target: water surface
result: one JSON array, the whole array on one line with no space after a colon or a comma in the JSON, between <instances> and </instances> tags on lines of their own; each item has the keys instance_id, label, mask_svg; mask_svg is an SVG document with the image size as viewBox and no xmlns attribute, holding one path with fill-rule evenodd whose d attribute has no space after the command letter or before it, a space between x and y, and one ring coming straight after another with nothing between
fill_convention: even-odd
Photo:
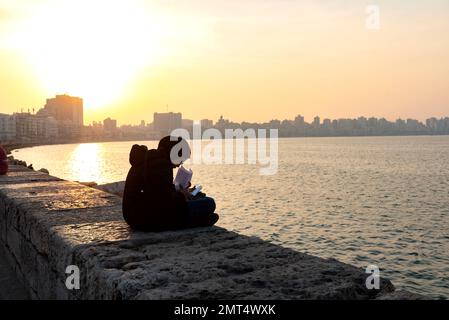
<instances>
[{"instance_id":1,"label":"water surface","mask_svg":"<svg viewBox=\"0 0 449 320\"><path fill-rule=\"evenodd\" d=\"M432 137L387 137L309 138L279 139L279 172L272 176L259 176L259 166L247 165L192 165L194 181L203 185L205 192L217 200L217 212L221 214L220 226L248 235L255 235L279 244L322 257L334 258L364 268L371 264L379 265L382 275L392 279L396 287L438 298L449 298L449 136L436 136ZM115 142L34 147L17 151L13 156L33 164L35 169L47 168L52 175L75 181L93 181L104 183L124 180L129 167L128 158L132 142ZM156 142L137 142L155 148Z\"/></svg>"}]
</instances>

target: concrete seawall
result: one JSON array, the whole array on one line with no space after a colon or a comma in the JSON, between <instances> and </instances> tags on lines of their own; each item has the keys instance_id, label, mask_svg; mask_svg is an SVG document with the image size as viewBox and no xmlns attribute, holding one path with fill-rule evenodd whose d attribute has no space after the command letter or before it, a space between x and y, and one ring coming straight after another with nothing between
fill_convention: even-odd
<instances>
[{"instance_id":1,"label":"concrete seawall","mask_svg":"<svg viewBox=\"0 0 449 320\"><path fill-rule=\"evenodd\" d=\"M362 269L330 259L323 259L278 246L254 237L248 237L217 227L161 233L141 233L131 231L122 218L120 197L75 183L66 181L19 166L11 166L8 176L0 176L0 244L17 276L27 289L31 298L38 299L377 299L416 298L416 296L402 292L396 292L391 282L385 278L380 280L380 290L367 290L365 283L367 275ZM66 269L68 265L76 265L80 271L80 290L68 290L65 284L67 278Z\"/></svg>"}]
</instances>

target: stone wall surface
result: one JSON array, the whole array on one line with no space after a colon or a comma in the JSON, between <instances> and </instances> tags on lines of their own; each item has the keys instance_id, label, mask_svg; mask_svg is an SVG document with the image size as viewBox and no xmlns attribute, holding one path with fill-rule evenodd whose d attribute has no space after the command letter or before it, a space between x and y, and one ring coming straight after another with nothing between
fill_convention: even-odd
<instances>
[{"instance_id":1,"label":"stone wall surface","mask_svg":"<svg viewBox=\"0 0 449 320\"><path fill-rule=\"evenodd\" d=\"M0 244L19 279L28 289L30 297L36 299L381 299L396 299L395 288L388 279L381 279L381 290L367 290L365 282L368 275L362 269L331 259L323 259L278 246L254 237L248 237L217 227L158 233L143 233L131 231L123 220L121 212L121 198L112 194L16 166L12 166L8 176L0 176ZM68 290L65 285L67 275L65 271L68 265L79 266L81 279L79 290ZM417 298L413 295L401 293L400 297Z\"/></svg>"}]
</instances>

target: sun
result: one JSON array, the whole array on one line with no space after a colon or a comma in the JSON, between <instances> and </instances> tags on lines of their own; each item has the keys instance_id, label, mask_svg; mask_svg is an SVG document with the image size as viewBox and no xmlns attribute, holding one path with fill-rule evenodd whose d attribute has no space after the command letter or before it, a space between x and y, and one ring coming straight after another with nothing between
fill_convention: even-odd
<instances>
[{"instance_id":1,"label":"sun","mask_svg":"<svg viewBox=\"0 0 449 320\"><path fill-rule=\"evenodd\" d=\"M105 107L123 95L130 82L142 68L157 63L158 58L163 55L164 49L162 45L164 36L168 29L157 15L142 2L137 0L76 0L50 0L33 10L33 15L24 22L16 40L20 44L21 52L30 64L43 88L50 93L67 93L83 97L87 108L95 109Z\"/></svg>"}]
</instances>

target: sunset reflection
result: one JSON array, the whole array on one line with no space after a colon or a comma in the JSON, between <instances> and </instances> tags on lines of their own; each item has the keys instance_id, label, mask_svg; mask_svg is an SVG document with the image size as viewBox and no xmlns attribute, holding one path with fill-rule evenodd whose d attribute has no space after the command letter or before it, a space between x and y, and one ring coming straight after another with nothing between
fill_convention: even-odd
<instances>
[{"instance_id":1,"label":"sunset reflection","mask_svg":"<svg viewBox=\"0 0 449 320\"><path fill-rule=\"evenodd\" d=\"M71 180L83 182L88 182L99 181L101 177L101 163L103 163L103 149L101 144L95 143L90 143L88 144L79 144L73 151L67 164L67 171L71 173L72 177Z\"/></svg>"}]
</instances>

